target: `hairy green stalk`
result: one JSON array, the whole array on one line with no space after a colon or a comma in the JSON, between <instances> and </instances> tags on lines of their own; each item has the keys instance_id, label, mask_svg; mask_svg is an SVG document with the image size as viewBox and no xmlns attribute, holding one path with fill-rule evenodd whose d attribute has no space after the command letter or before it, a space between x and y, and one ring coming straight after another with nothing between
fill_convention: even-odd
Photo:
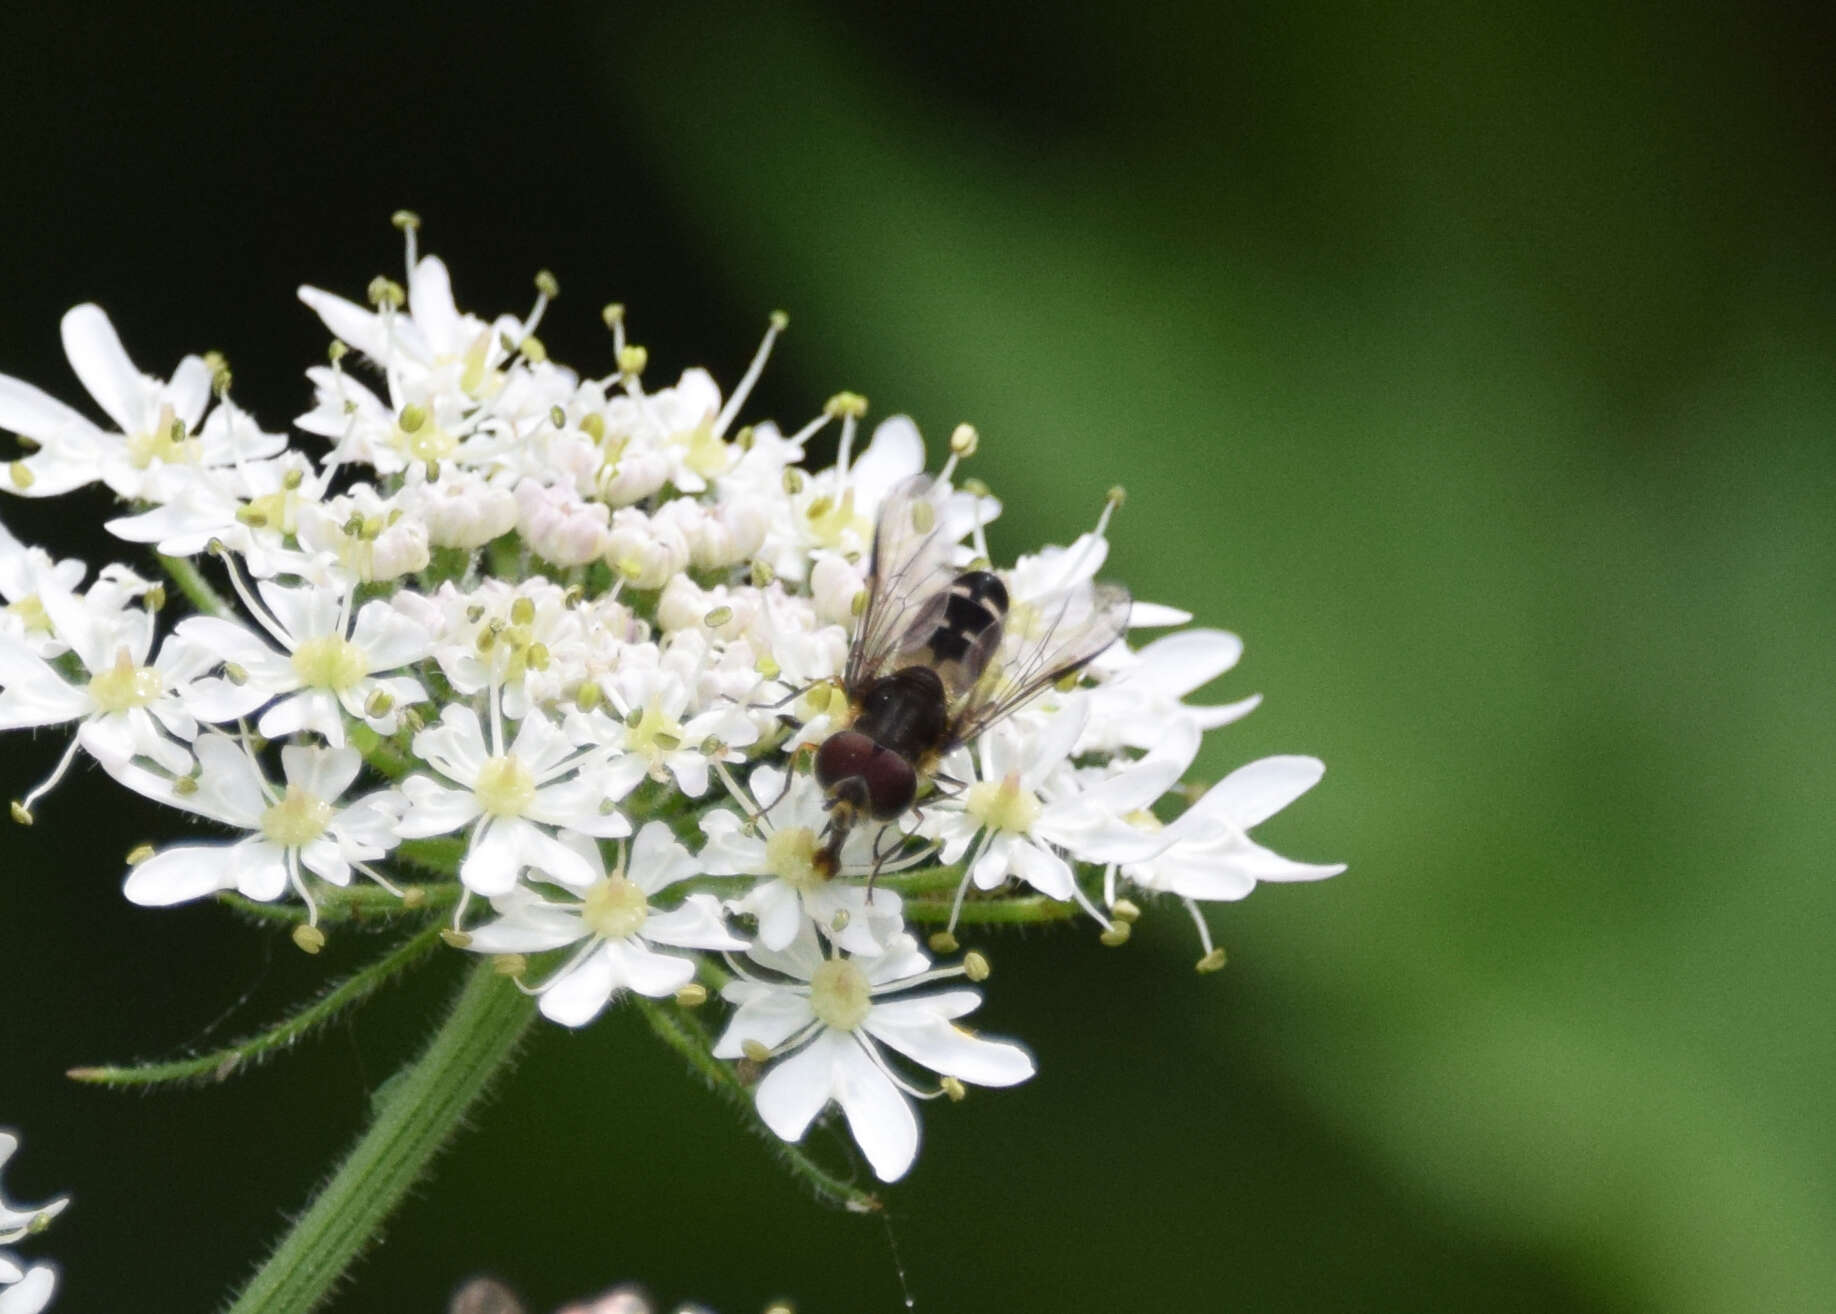
<instances>
[{"instance_id":1,"label":"hairy green stalk","mask_svg":"<svg viewBox=\"0 0 1836 1314\"><path fill-rule=\"evenodd\" d=\"M412 1185L424 1178L431 1162L512 1055L534 1015L534 1004L487 963L476 965L442 1025L422 1053L393 1078L377 1100L372 1123L259 1270L226 1310L226 1314L302 1314L320 1307L361 1253L379 1237L382 1226Z\"/></svg>"}]
</instances>

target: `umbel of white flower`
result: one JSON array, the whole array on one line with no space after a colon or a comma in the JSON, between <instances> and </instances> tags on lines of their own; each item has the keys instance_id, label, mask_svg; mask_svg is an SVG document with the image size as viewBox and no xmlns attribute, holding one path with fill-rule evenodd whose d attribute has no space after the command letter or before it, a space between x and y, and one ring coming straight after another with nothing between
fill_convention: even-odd
<instances>
[{"instance_id":1,"label":"umbel of white flower","mask_svg":"<svg viewBox=\"0 0 1836 1314\"><path fill-rule=\"evenodd\" d=\"M60 821L54 789L80 751L126 788L221 828L135 851L125 895L149 907L214 896L296 909L295 942L315 951L340 920L360 914L417 929L438 918L450 945L494 956L556 1023L583 1027L629 992L687 1010L720 998L732 1011L705 1059L736 1064L771 1131L793 1142L828 1108L838 1109L880 1179L903 1176L919 1146L914 1101L1027 1080L1035 1066L1024 1048L962 1027L988 966L958 938L996 924L1089 918L1106 944L1121 944L1146 903L1173 900L1197 921L1205 970L1220 965L1199 901L1240 899L1260 882L1320 878L1341 869L1282 859L1247 833L1319 779L1318 762L1290 756L1249 764L1206 792L1181 784L1205 738L1256 706L1184 701L1237 662L1239 640L1096 580L1109 560L1110 499L1095 529L995 571L985 535L1001 504L959 469L978 439L963 425L934 473L914 423L897 415L863 434L864 398L841 392L794 431L746 417L749 394L786 322L779 314L731 393L700 368L658 383L619 306L607 307L610 366L596 376L555 362L536 334L556 287L545 274L529 313L484 319L458 309L445 265L415 250L416 223L407 222L406 284L376 278L362 303L309 286L299 294L336 339L291 430L266 427L233 402L227 363L189 354L163 380L143 373L97 305L64 316L63 343L90 411L0 375L0 428L20 436L0 490L44 499L100 482L122 505L108 524L127 555L94 569L0 534L0 727L61 734L68 748L47 778L14 782L16 821ZM872 682L921 667L892 713ZM807 456L821 432L835 460L817 469ZM1127 629L1172 631L1136 649Z\"/></svg>"}]
</instances>

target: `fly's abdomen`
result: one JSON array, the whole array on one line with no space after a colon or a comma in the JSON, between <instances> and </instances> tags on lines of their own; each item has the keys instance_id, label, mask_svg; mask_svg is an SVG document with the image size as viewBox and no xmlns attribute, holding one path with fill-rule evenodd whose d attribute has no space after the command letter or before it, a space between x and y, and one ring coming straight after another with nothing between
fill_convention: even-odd
<instances>
[{"instance_id":1,"label":"fly's abdomen","mask_svg":"<svg viewBox=\"0 0 1836 1314\"><path fill-rule=\"evenodd\" d=\"M942 616L926 643L934 663L953 690L963 690L974 684L998 645L1009 601L1006 586L990 571L968 571L954 578L945 600Z\"/></svg>"}]
</instances>

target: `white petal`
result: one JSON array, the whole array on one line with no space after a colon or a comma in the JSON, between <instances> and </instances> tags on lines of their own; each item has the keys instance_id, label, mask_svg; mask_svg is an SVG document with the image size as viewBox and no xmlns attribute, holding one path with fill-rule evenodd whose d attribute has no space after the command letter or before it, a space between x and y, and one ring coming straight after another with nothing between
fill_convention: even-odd
<instances>
[{"instance_id":1,"label":"white petal","mask_svg":"<svg viewBox=\"0 0 1836 1314\"><path fill-rule=\"evenodd\" d=\"M824 1035L802 1050L776 1063L760 1082L755 1092L755 1101L761 1118L772 1131L782 1139L792 1142L801 1140L810 1123L830 1099L832 1060Z\"/></svg>"},{"instance_id":2,"label":"white petal","mask_svg":"<svg viewBox=\"0 0 1836 1314\"><path fill-rule=\"evenodd\" d=\"M578 915L568 910L536 904L530 907L518 909L501 918L472 929L468 948L481 953L529 953L546 951L579 941L589 934Z\"/></svg>"},{"instance_id":3,"label":"white petal","mask_svg":"<svg viewBox=\"0 0 1836 1314\"><path fill-rule=\"evenodd\" d=\"M841 1105L853 1135L878 1177L885 1182L896 1181L907 1172L917 1152L919 1132L916 1116L908 1100L868 1056L861 1040L835 1035L835 1055L831 1077L834 1098ZM819 1037L818 1044L829 1037Z\"/></svg>"},{"instance_id":4,"label":"white petal","mask_svg":"<svg viewBox=\"0 0 1836 1314\"><path fill-rule=\"evenodd\" d=\"M652 998L658 998L670 995L694 978L696 965L688 959L655 952L634 937L623 941L609 941L601 948L611 967L615 984Z\"/></svg>"},{"instance_id":5,"label":"white petal","mask_svg":"<svg viewBox=\"0 0 1836 1314\"><path fill-rule=\"evenodd\" d=\"M1192 629L1165 636L1149 644L1140 651L1141 666L1127 678L1148 682L1165 697L1179 699L1234 667L1241 658L1244 645L1237 635L1220 630Z\"/></svg>"},{"instance_id":6,"label":"white petal","mask_svg":"<svg viewBox=\"0 0 1836 1314\"><path fill-rule=\"evenodd\" d=\"M877 1005L871 1012L864 1026L871 1034L926 1068L982 1086L1009 1086L1032 1077L1036 1070L1031 1056L1018 1044L984 1039L955 1026L924 998Z\"/></svg>"},{"instance_id":7,"label":"white petal","mask_svg":"<svg viewBox=\"0 0 1836 1314\"><path fill-rule=\"evenodd\" d=\"M645 939L655 943L692 948L742 950L747 943L733 934L725 924L719 900L711 894L692 894L675 909L653 914L645 922L642 933Z\"/></svg>"},{"instance_id":8,"label":"white petal","mask_svg":"<svg viewBox=\"0 0 1836 1314\"><path fill-rule=\"evenodd\" d=\"M96 427L85 416L30 384L0 374L0 429L24 435L46 445L66 433L92 434Z\"/></svg>"},{"instance_id":9,"label":"white petal","mask_svg":"<svg viewBox=\"0 0 1836 1314\"><path fill-rule=\"evenodd\" d=\"M607 1005L614 987L613 969L602 946L573 968L547 985L541 993L539 1007L544 1015L563 1025L578 1027L590 1022Z\"/></svg>"},{"instance_id":10,"label":"white petal","mask_svg":"<svg viewBox=\"0 0 1836 1314\"><path fill-rule=\"evenodd\" d=\"M1275 756L1252 762L1236 770L1212 787L1193 808L1202 815L1223 817L1241 830L1247 830L1278 812L1315 785L1323 776L1324 764L1316 758L1301 756Z\"/></svg>"},{"instance_id":11,"label":"white petal","mask_svg":"<svg viewBox=\"0 0 1836 1314\"><path fill-rule=\"evenodd\" d=\"M745 1041L755 1041L769 1049L783 1043L815 1019L807 997L782 987L757 982L735 981L723 989L722 997L738 1007L713 1051L717 1058L738 1058L743 1054Z\"/></svg>"},{"instance_id":12,"label":"white petal","mask_svg":"<svg viewBox=\"0 0 1836 1314\"><path fill-rule=\"evenodd\" d=\"M448 788L425 776L410 776L399 788L409 804L399 824L399 833L406 838L420 838L449 833L466 825L479 816L481 810L475 795L469 790Z\"/></svg>"},{"instance_id":13,"label":"white petal","mask_svg":"<svg viewBox=\"0 0 1836 1314\"><path fill-rule=\"evenodd\" d=\"M518 837L512 825L499 818L488 824L478 833L460 867L459 874L462 883L476 894L493 897L507 893L514 887L521 868Z\"/></svg>"},{"instance_id":14,"label":"white petal","mask_svg":"<svg viewBox=\"0 0 1836 1314\"><path fill-rule=\"evenodd\" d=\"M129 869L123 892L131 902L144 906L168 906L236 887L238 870L247 856L242 843L185 845L166 849Z\"/></svg>"},{"instance_id":15,"label":"white petal","mask_svg":"<svg viewBox=\"0 0 1836 1314\"><path fill-rule=\"evenodd\" d=\"M133 365L106 314L97 305L86 303L72 308L63 318L61 327L64 346L73 370L100 407L126 436L140 434L152 419L157 397L157 387Z\"/></svg>"},{"instance_id":16,"label":"white petal","mask_svg":"<svg viewBox=\"0 0 1836 1314\"><path fill-rule=\"evenodd\" d=\"M47 1307L54 1293L57 1278L56 1271L48 1265L40 1264L26 1271L22 1279L0 1291L0 1314L38 1314Z\"/></svg>"}]
</instances>

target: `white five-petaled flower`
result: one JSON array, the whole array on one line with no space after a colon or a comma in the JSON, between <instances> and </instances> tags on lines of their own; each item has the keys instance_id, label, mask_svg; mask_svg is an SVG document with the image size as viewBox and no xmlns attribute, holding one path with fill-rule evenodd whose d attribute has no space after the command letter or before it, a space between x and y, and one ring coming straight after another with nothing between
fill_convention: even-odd
<instances>
[{"instance_id":1,"label":"white five-petaled flower","mask_svg":"<svg viewBox=\"0 0 1836 1314\"><path fill-rule=\"evenodd\" d=\"M469 846L458 875L470 892L491 897L509 893L522 869L535 868L570 886L585 887L598 878L589 859L557 838L555 830L570 830L602 839L629 835L630 823L614 805L624 792L609 788L604 770L580 770L601 765L605 755L599 748L577 749L560 729L538 712L523 718L507 750L494 701L490 745L475 711L462 703L446 706L439 724L418 732L413 752L453 784L445 786L429 776L413 775L400 785L409 805L399 825L403 837L428 837L470 827Z\"/></svg>"},{"instance_id":2,"label":"white five-petaled flower","mask_svg":"<svg viewBox=\"0 0 1836 1314\"><path fill-rule=\"evenodd\" d=\"M26 1266L4 1249L43 1229L69 1204L69 1197L61 1197L36 1207L15 1207L0 1194L0 1314L36 1314L47 1306L55 1290L57 1275L55 1268L44 1263ZM18 1138L10 1132L0 1131L0 1169L18 1148Z\"/></svg>"},{"instance_id":3,"label":"white five-petaled flower","mask_svg":"<svg viewBox=\"0 0 1836 1314\"><path fill-rule=\"evenodd\" d=\"M353 868L380 880L370 866L398 843L395 812L398 800L386 791L346 803L341 801L363 767L356 749L289 745L280 752L285 787L272 785L247 744L230 736L209 732L194 744L199 770L180 793L171 781L133 765L117 769L116 778L151 797L250 833L237 841L170 846L130 868L124 889L131 902L152 906L169 905L232 889L251 899L270 902L292 887L311 906L305 871L340 887L349 884Z\"/></svg>"},{"instance_id":4,"label":"white five-petaled flower","mask_svg":"<svg viewBox=\"0 0 1836 1314\"><path fill-rule=\"evenodd\" d=\"M175 774L189 768L192 756L183 743L197 735L197 679L215 663L211 654L175 636L164 643L156 657L151 656L155 633L154 616L100 580L87 596L47 590L38 601L54 633L70 648L83 670L71 679L36 654L32 641L0 634L0 730L78 722L75 737L53 773L26 795L17 808L28 817L33 803L63 778L79 746L109 769L143 755Z\"/></svg>"},{"instance_id":5,"label":"white five-petaled flower","mask_svg":"<svg viewBox=\"0 0 1836 1314\"><path fill-rule=\"evenodd\" d=\"M335 747L344 744L346 713L385 736L397 730L402 706L427 700L420 682L411 675L389 675L429 655L433 637L413 619L383 600L367 603L351 618L352 592L336 585L286 586L259 580L260 601L241 588L244 604L280 648L271 646L241 624L208 615L183 621L176 632L235 668L234 675L201 682L193 706L204 719L221 723L279 699L262 714L257 727L264 736L279 737L302 729L318 733Z\"/></svg>"},{"instance_id":6,"label":"white five-petaled flower","mask_svg":"<svg viewBox=\"0 0 1836 1314\"><path fill-rule=\"evenodd\" d=\"M699 825L709 839L699 858L705 870L714 875L751 875L760 879L744 896L728 901L730 910L757 917L759 943L769 950L787 950L807 920L848 953L871 954L882 952L889 937L902 932L901 899L885 887L872 891L848 878L864 876L872 871L871 826L852 830L842 852L841 870L833 876L823 874L816 862L828 818L821 788L810 775L794 774L786 790L786 773L778 767L760 766L747 782L755 798L737 800L751 812L754 802L768 810L752 828L737 814L724 808L704 815Z\"/></svg>"},{"instance_id":7,"label":"white five-petaled flower","mask_svg":"<svg viewBox=\"0 0 1836 1314\"><path fill-rule=\"evenodd\" d=\"M590 884L554 876L576 899L553 899L521 885L494 901L498 919L470 930L470 949L490 953L535 953L579 944L575 953L538 987L540 1010L550 1019L575 1028L593 1020L619 988L656 998L671 994L694 979L694 959L660 951L656 946L735 951L746 947L724 924L718 899L707 893L690 894L672 909L653 908L650 899L700 871L697 862L663 822L652 821L637 832L622 867L606 875L597 844L577 834L563 835L561 843L578 852L595 874Z\"/></svg>"},{"instance_id":8,"label":"white five-petaled flower","mask_svg":"<svg viewBox=\"0 0 1836 1314\"><path fill-rule=\"evenodd\" d=\"M901 998L887 997L962 972L960 968L935 971L910 935L898 936L884 955L825 957L814 929L807 928L782 953L755 946L748 954L757 964L787 979L776 981L746 977L727 984L722 994L737 1010L713 1052L723 1058L781 1056L760 1081L754 1095L761 1118L782 1139L798 1142L820 1110L832 1101L840 1105L851 1132L878 1177L889 1182L903 1177L916 1155L920 1127L907 1095L928 1098L943 1092L921 1090L893 1069L883 1046L944 1077L985 1086L1010 1086L1035 1075L1032 1057L1016 1043L981 1039L954 1023L980 1004L980 992L963 988Z\"/></svg>"},{"instance_id":9,"label":"white five-petaled flower","mask_svg":"<svg viewBox=\"0 0 1836 1314\"><path fill-rule=\"evenodd\" d=\"M1013 876L1053 899L1080 902L1093 913L1065 856L1098 864L1146 857L1165 841L1131 826L1122 818L1152 801L1177 781L1198 747L1197 729L1175 725L1167 742L1155 753L1134 761L1118 760L1108 771L1076 772L1067 760L1084 727L1088 703L1072 696L1054 714L1013 718L984 734L975 748L980 777L962 792L960 809L938 806L924 828L941 840L943 861L954 862L970 854L957 908L969 884L988 891Z\"/></svg>"},{"instance_id":10,"label":"white five-petaled flower","mask_svg":"<svg viewBox=\"0 0 1836 1314\"><path fill-rule=\"evenodd\" d=\"M1136 814L1137 823L1160 837L1163 846L1153 856L1120 863L1121 876L1142 889L1175 894L1187 900L1236 900L1247 896L1259 881L1308 881L1332 876L1345 871L1345 864L1310 864L1287 859L1248 838L1247 832L1294 801L1322 778L1325 765L1313 757L1290 755L1260 759L1242 766L1211 787L1191 807L1163 828L1147 814Z\"/></svg>"},{"instance_id":11,"label":"white five-petaled flower","mask_svg":"<svg viewBox=\"0 0 1836 1314\"><path fill-rule=\"evenodd\" d=\"M0 428L15 431L39 444L38 452L12 464L0 487L31 497L53 496L100 479L125 500L164 500L189 466L222 467L274 455L286 445L286 435L262 433L251 418L226 402L205 419L213 385L210 367L199 356L185 356L168 383L142 374L128 356L105 312L91 303L69 310L62 323L65 351L78 378L119 431L108 433L78 412L24 382L0 375Z\"/></svg>"}]
</instances>

